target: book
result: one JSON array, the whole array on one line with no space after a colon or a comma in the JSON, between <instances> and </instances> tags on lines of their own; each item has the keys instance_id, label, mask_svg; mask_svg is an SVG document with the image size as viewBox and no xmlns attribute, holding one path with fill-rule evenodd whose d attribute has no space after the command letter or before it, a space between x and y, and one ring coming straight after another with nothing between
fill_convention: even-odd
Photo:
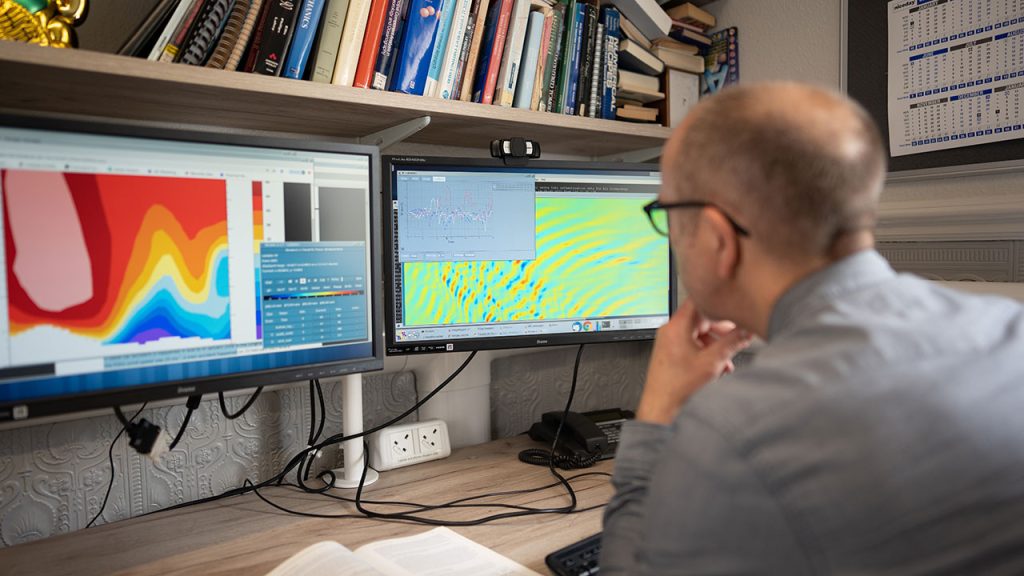
<instances>
[{"instance_id":1,"label":"book","mask_svg":"<svg viewBox=\"0 0 1024 576\"><path fill-rule=\"evenodd\" d=\"M359 58L359 53L365 32L371 6L371 0L351 0L343 29L331 84L346 86L352 86Z\"/></svg>"},{"instance_id":2,"label":"book","mask_svg":"<svg viewBox=\"0 0 1024 576\"><path fill-rule=\"evenodd\" d=\"M204 64L219 37L230 11L232 0L208 0L196 21L179 55L179 61L184 64L199 66Z\"/></svg>"},{"instance_id":3,"label":"book","mask_svg":"<svg viewBox=\"0 0 1024 576\"><path fill-rule=\"evenodd\" d=\"M467 28L470 22L473 4L479 4L478 0L456 0L453 20L449 34L448 45L444 54L435 96L445 99L456 99L457 77L464 50L468 50L468 43L466 38Z\"/></svg>"},{"instance_id":4,"label":"book","mask_svg":"<svg viewBox=\"0 0 1024 576\"><path fill-rule=\"evenodd\" d=\"M684 43L692 44L703 47L707 47L711 45L711 38L704 34L685 27L673 25L668 33L670 37Z\"/></svg>"},{"instance_id":5,"label":"book","mask_svg":"<svg viewBox=\"0 0 1024 576\"><path fill-rule=\"evenodd\" d=\"M410 0L390 0L375 64L371 88L378 90L388 90L400 48L400 43L408 13Z\"/></svg>"},{"instance_id":6,"label":"book","mask_svg":"<svg viewBox=\"0 0 1024 576\"><path fill-rule=\"evenodd\" d=\"M619 68L648 75L657 75L661 73L664 68L664 63L653 54L627 39L623 39L619 44L618 62Z\"/></svg>"},{"instance_id":7,"label":"book","mask_svg":"<svg viewBox=\"0 0 1024 576\"><path fill-rule=\"evenodd\" d=\"M688 2L681 5L669 8L664 11L674 20L678 20L697 27L703 31L712 28L716 25L716 18L710 13Z\"/></svg>"},{"instance_id":8,"label":"book","mask_svg":"<svg viewBox=\"0 0 1024 576\"><path fill-rule=\"evenodd\" d=\"M479 0L479 4L476 8L475 15L470 25L472 29L472 38L470 39L469 50L462 69L459 73L459 99L463 101L473 101L474 82L478 65L480 60L481 48L486 33L485 28L491 4L490 0ZM467 37L470 33L469 26L467 28Z\"/></svg>"},{"instance_id":9,"label":"book","mask_svg":"<svg viewBox=\"0 0 1024 576\"><path fill-rule=\"evenodd\" d=\"M651 53L656 57L663 62L666 67L672 68L695 74L703 74L705 67L705 59L701 56L680 51L665 45L655 44L652 48Z\"/></svg>"},{"instance_id":10,"label":"book","mask_svg":"<svg viewBox=\"0 0 1024 576\"><path fill-rule=\"evenodd\" d=\"M390 6L389 0L372 0L355 73L352 85L356 87L368 88L372 83L385 24Z\"/></svg>"},{"instance_id":11,"label":"book","mask_svg":"<svg viewBox=\"0 0 1024 576\"><path fill-rule=\"evenodd\" d=\"M287 55L282 76L294 79L304 79L306 68L313 45L315 37L326 0L304 0L298 14L294 34Z\"/></svg>"},{"instance_id":12,"label":"book","mask_svg":"<svg viewBox=\"0 0 1024 576\"><path fill-rule=\"evenodd\" d=\"M435 35L445 0L411 0L404 29L400 52L395 67L392 89L399 92L418 95L423 95L431 57L434 47Z\"/></svg>"},{"instance_id":13,"label":"book","mask_svg":"<svg viewBox=\"0 0 1024 576\"><path fill-rule=\"evenodd\" d=\"M647 38L625 17L620 14L620 22L621 34L620 38L626 38L640 45L646 49L650 50L652 46L652 41Z\"/></svg>"},{"instance_id":14,"label":"book","mask_svg":"<svg viewBox=\"0 0 1024 576\"><path fill-rule=\"evenodd\" d=\"M552 104L550 110L563 114L566 106L566 98L572 62L572 55L574 48L577 25L577 0L560 0L564 5L565 11L561 52L555 91Z\"/></svg>"},{"instance_id":15,"label":"book","mask_svg":"<svg viewBox=\"0 0 1024 576\"><path fill-rule=\"evenodd\" d=\"M567 66L568 70L567 84L563 114L575 115L576 111L577 94L579 89L579 85L583 38L586 16L586 3L578 2L575 7L574 38L572 42Z\"/></svg>"},{"instance_id":16,"label":"book","mask_svg":"<svg viewBox=\"0 0 1024 576\"><path fill-rule=\"evenodd\" d=\"M646 75L621 69L619 70L618 87L620 91L658 93L660 84L659 77Z\"/></svg>"},{"instance_id":17,"label":"book","mask_svg":"<svg viewBox=\"0 0 1024 576\"><path fill-rule=\"evenodd\" d=\"M195 0L180 0L158 36L148 56L148 60L155 61L159 59L168 43L179 28L183 20L191 10Z\"/></svg>"},{"instance_id":18,"label":"book","mask_svg":"<svg viewBox=\"0 0 1024 576\"><path fill-rule=\"evenodd\" d=\"M661 77L661 87L666 97L656 104L662 124L668 127L676 127L687 113L698 101L700 94L700 75L671 68L666 68Z\"/></svg>"},{"instance_id":19,"label":"book","mask_svg":"<svg viewBox=\"0 0 1024 576\"><path fill-rule=\"evenodd\" d=\"M321 541L304 548L273 569L267 576L298 576L335 574L340 575L358 574L365 576L407 576L419 574L445 574L449 576L540 576L539 574L445 527L439 527L412 536L386 539L366 544L353 551L334 541Z\"/></svg>"},{"instance_id":20,"label":"book","mask_svg":"<svg viewBox=\"0 0 1024 576\"><path fill-rule=\"evenodd\" d=\"M451 29L456 11L457 2L463 0L446 0L444 8L439 12L437 29L435 33L434 46L431 52L425 83L422 95L431 97L437 94L438 81L448 48L448 43Z\"/></svg>"},{"instance_id":21,"label":"book","mask_svg":"<svg viewBox=\"0 0 1024 576\"><path fill-rule=\"evenodd\" d=\"M542 88L542 94L538 103L538 111L556 111L554 106L557 90L559 74L562 64L562 46L564 35L566 3L560 2L552 6L552 24L549 49L545 66L546 84Z\"/></svg>"},{"instance_id":22,"label":"book","mask_svg":"<svg viewBox=\"0 0 1024 576\"><path fill-rule=\"evenodd\" d=\"M118 50L116 54L131 56L137 55L145 47L151 44L160 33L180 3L180 0L159 0L153 7L142 22L137 26L130 37L124 41Z\"/></svg>"},{"instance_id":23,"label":"book","mask_svg":"<svg viewBox=\"0 0 1024 576\"><path fill-rule=\"evenodd\" d=\"M262 12L264 0L251 0L251 4L247 12L244 22L240 31L238 37L224 66L224 70L235 70L239 68L243 57L249 45L259 17Z\"/></svg>"},{"instance_id":24,"label":"book","mask_svg":"<svg viewBox=\"0 0 1024 576\"><path fill-rule=\"evenodd\" d=\"M515 0L498 77L495 91L494 102L499 105L509 107L513 105L519 73L519 69L521 65L530 9L530 0Z\"/></svg>"},{"instance_id":25,"label":"book","mask_svg":"<svg viewBox=\"0 0 1024 576\"><path fill-rule=\"evenodd\" d=\"M534 72L534 84L530 94L529 109L534 110L539 110L541 101L544 96L545 89L547 85L547 78L545 65L549 62L548 58L553 42L551 34L554 18L554 11L546 1L542 0L534 4L535 9L540 11L543 17L543 24L541 30L541 38L538 50L536 66Z\"/></svg>"},{"instance_id":26,"label":"book","mask_svg":"<svg viewBox=\"0 0 1024 576\"><path fill-rule=\"evenodd\" d=\"M584 8L584 19L580 47L579 77L575 103L575 113L580 116L589 116L591 98L595 68L595 61L594 54L597 41L597 22L599 14L596 0L587 0L583 2Z\"/></svg>"},{"instance_id":27,"label":"book","mask_svg":"<svg viewBox=\"0 0 1024 576\"><path fill-rule=\"evenodd\" d=\"M246 67L246 71L271 76L280 76L288 47L294 31L294 24L298 13L295 2L291 0L267 0L264 4L264 13L257 28Z\"/></svg>"},{"instance_id":28,"label":"book","mask_svg":"<svg viewBox=\"0 0 1024 576\"><path fill-rule=\"evenodd\" d=\"M513 106L517 108L530 109L537 73L537 64L539 57L540 48L543 38L545 17L543 12L539 10L534 10L529 13L525 45L524 43L521 71L516 86Z\"/></svg>"},{"instance_id":29,"label":"book","mask_svg":"<svg viewBox=\"0 0 1024 576\"><path fill-rule=\"evenodd\" d=\"M616 113L616 118L620 120L632 121L637 122L654 123L658 121L658 110L655 108L649 108L632 104L625 104L617 108Z\"/></svg>"},{"instance_id":30,"label":"book","mask_svg":"<svg viewBox=\"0 0 1024 576\"><path fill-rule=\"evenodd\" d=\"M235 0L234 4L218 41L212 53L204 66L219 69L224 69L239 38L248 15L252 6L251 0Z\"/></svg>"},{"instance_id":31,"label":"book","mask_svg":"<svg viewBox=\"0 0 1024 576\"><path fill-rule=\"evenodd\" d=\"M671 27L671 19L655 0L613 0L612 2L629 20L639 31L645 37L652 40L667 35Z\"/></svg>"},{"instance_id":32,"label":"book","mask_svg":"<svg viewBox=\"0 0 1024 576\"><path fill-rule=\"evenodd\" d=\"M481 48L482 54L474 89L473 101L486 104L491 104L493 99L513 6L515 0L492 0L492 6L495 17L493 26L489 23L485 28L489 31Z\"/></svg>"},{"instance_id":33,"label":"book","mask_svg":"<svg viewBox=\"0 0 1024 576\"><path fill-rule=\"evenodd\" d=\"M601 111L600 118L615 120L616 98L616 92L618 84L618 52L620 37L620 26L621 20L618 10L610 5L602 7L601 22L604 26L605 34L605 45L603 62Z\"/></svg>"},{"instance_id":34,"label":"book","mask_svg":"<svg viewBox=\"0 0 1024 576\"><path fill-rule=\"evenodd\" d=\"M664 37L650 43L650 47L646 49L651 50L655 47L660 47L664 49L677 51L682 53L695 55L700 53L700 49L695 45L681 42L670 37Z\"/></svg>"},{"instance_id":35,"label":"book","mask_svg":"<svg viewBox=\"0 0 1024 576\"><path fill-rule=\"evenodd\" d=\"M311 81L323 83L331 83L335 66L343 28L349 5L349 0L327 0L321 19L321 27L316 44Z\"/></svg>"},{"instance_id":36,"label":"book","mask_svg":"<svg viewBox=\"0 0 1024 576\"><path fill-rule=\"evenodd\" d=\"M172 62L176 61L179 53L193 25L207 0L192 0L188 10L167 42L157 60L163 62Z\"/></svg>"},{"instance_id":37,"label":"book","mask_svg":"<svg viewBox=\"0 0 1024 576\"><path fill-rule=\"evenodd\" d=\"M702 95L716 92L725 87L739 83L740 77L738 46L738 32L735 26L715 32L712 36L712 45L708 48L705 58L705 69L702 78Z\"/></svg>"},{"instance_id":38,"label":"book","mask_svg":"<svg viewBox=\"0 0 1024 576\"><path fill-rule=\"evenodd\" d=\"M603 24L599 22L597 25L597 30L593 61L593 66L594 70L592 75L587 112L587 116L593 118L599 117L603 92L601 88L602 84L603 58L604 37L605 33Z\"/></svg>"}]
</instances>

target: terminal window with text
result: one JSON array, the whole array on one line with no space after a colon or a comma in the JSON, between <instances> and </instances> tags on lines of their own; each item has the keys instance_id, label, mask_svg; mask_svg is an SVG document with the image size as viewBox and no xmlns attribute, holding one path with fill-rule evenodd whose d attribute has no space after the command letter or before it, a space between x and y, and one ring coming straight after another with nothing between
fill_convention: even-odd
<instances>
[{"instance_id":1,"label":"terminal window with text","mask_svg":"<svg viewBox=\"0 0 1024 576\"><path fill-rule=\"evenodd\" d=\"M390 194L389 252L388 353L411 353L646 339L667 320L673 307L674 281L667 239L653 231L641 207L656 197L661 175L649 165L537 162L518 168L484 160L394 157L385 160L385 183Z\"/></svg>"},{"instance_id":2,"label":"terminal window with text","mask_svg":"<svg viewBox=\"0 0 1024 576\"><path fill-rule=\"evenodd\" d=\"M0 280L0 416L19 419L33 401L55 400L43 412L58 412L90 396L89 406L111 405L94 396L185 383L178 391L203 393L202 383L221 378L220 389L242 384L224 378L273 373L275 382L375 368L382 358L374 337L371 177L377 159L369 150L295 149L269 138L267 146L239 144L250 140L227 135L191 141L169 138L143 138L103 133L0 127L0 200L3 213L3 273ZM175 395L170 386L161 395Z\"/></svg>"}]
</instances>

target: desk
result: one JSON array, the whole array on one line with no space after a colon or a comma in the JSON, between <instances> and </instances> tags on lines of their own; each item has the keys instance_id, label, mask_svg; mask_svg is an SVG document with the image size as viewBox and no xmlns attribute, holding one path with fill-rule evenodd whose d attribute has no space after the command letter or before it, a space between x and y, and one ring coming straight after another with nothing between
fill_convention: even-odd
<instances>
[{"instance_id":1,"label":"desk","mask_svg":"<svg viewBox=\"0 0 1024 576\"><path fill-rule=\"evenodd\" d=\"M322 540L335 540L352 549L375 540L419 533L432 527L366 519L325 519L300 517L275 510L252 493L168 512L161 512L0 550L0 566L5 574L250 574L261 575L309 544ZM519 463L517 454L522 448L538 446L524 435L454 451L450 458L382 473L379 482L364 489L363 499L400 500L422 503L440 503L475 494L544 486L555 481L546 468ZM478 526L452 528L459 533L545 575L544 555L600 530L602 508L571 515L553 514L512 518ZM260 491L275 502L292 509L329 514L357 513L353 504L280 487ZM613 492L607 476L590 476L573 481L580 508L606 503ZM565 506L569 500L561 486L537 492L494 498L488 501L544 507ZM434 517L450 520L468 519L502 510L465 508L433 512ZM613 463L608 459L587 470L564 472L565 477L591 471L612 472ZM398 511L397 507L374 506L374 511ZM355 490L333 492L354 497Z\"/></svg>"}]
</instances>

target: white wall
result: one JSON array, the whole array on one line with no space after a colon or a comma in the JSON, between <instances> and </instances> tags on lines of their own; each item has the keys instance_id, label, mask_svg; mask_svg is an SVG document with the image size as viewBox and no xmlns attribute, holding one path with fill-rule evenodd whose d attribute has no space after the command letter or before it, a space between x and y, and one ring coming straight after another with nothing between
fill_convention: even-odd
<instances>
[{"instance_id":1,"label":"white wall","mask_svg":"<svg viewBox=\"0 0 1024 576\"><path fill-rule=\"evenodd\" d=\"M742 83L779 79L803 81L840 89L841 0L718 0L705 7L719 19L719 26L736 26L739 32L740 74ZM890 182L882 198L879 238L896 240L949 238L964 239L1022 239L1024 234L1020 213L1024 211L1024 173L920 180L908 182ZM937 226L918 221L911 228L905 225L908 216L916 215L921 219L927 213L933 220L936 212L945 220ZM1006 215L1012 216L1000 223Z\"/></svg>"}]
</instances>

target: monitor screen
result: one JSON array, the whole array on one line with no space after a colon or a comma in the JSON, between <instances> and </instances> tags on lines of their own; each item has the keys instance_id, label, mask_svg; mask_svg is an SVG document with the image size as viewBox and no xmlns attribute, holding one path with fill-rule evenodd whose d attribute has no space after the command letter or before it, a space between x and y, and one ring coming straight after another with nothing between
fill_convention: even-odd
<instances>
[{"instance_id":1,"label":"monitor screen","mask_svg":"<svg viewBox=\"0 0 1024 576\"><path fill-rule=\"evenodd\" d=\"M4 118L0 126L0 202L3 216L0 291L0 421L145 400L336 375L381 368L383 359L380 324L379 207L379 158L377 148L224 132L190 132L119 125L71 124Z\"/></svg>"},{"instance_id":2,"label":"monitor screen","mask_svg":"<svg viewBox=\"0 0 1024 576\"><path fill-rule=\"evenodd\" d=\"M386 242L388 294L386 332L388 353L416 353L651 339L674 308L674 276L667 238L654 231L641 208L657 196L661 178L654 165L534 162L522 167L508 167L495 160L389 157L385 159L385 197L392 201Z\"/></svg>"}]
</instances>

